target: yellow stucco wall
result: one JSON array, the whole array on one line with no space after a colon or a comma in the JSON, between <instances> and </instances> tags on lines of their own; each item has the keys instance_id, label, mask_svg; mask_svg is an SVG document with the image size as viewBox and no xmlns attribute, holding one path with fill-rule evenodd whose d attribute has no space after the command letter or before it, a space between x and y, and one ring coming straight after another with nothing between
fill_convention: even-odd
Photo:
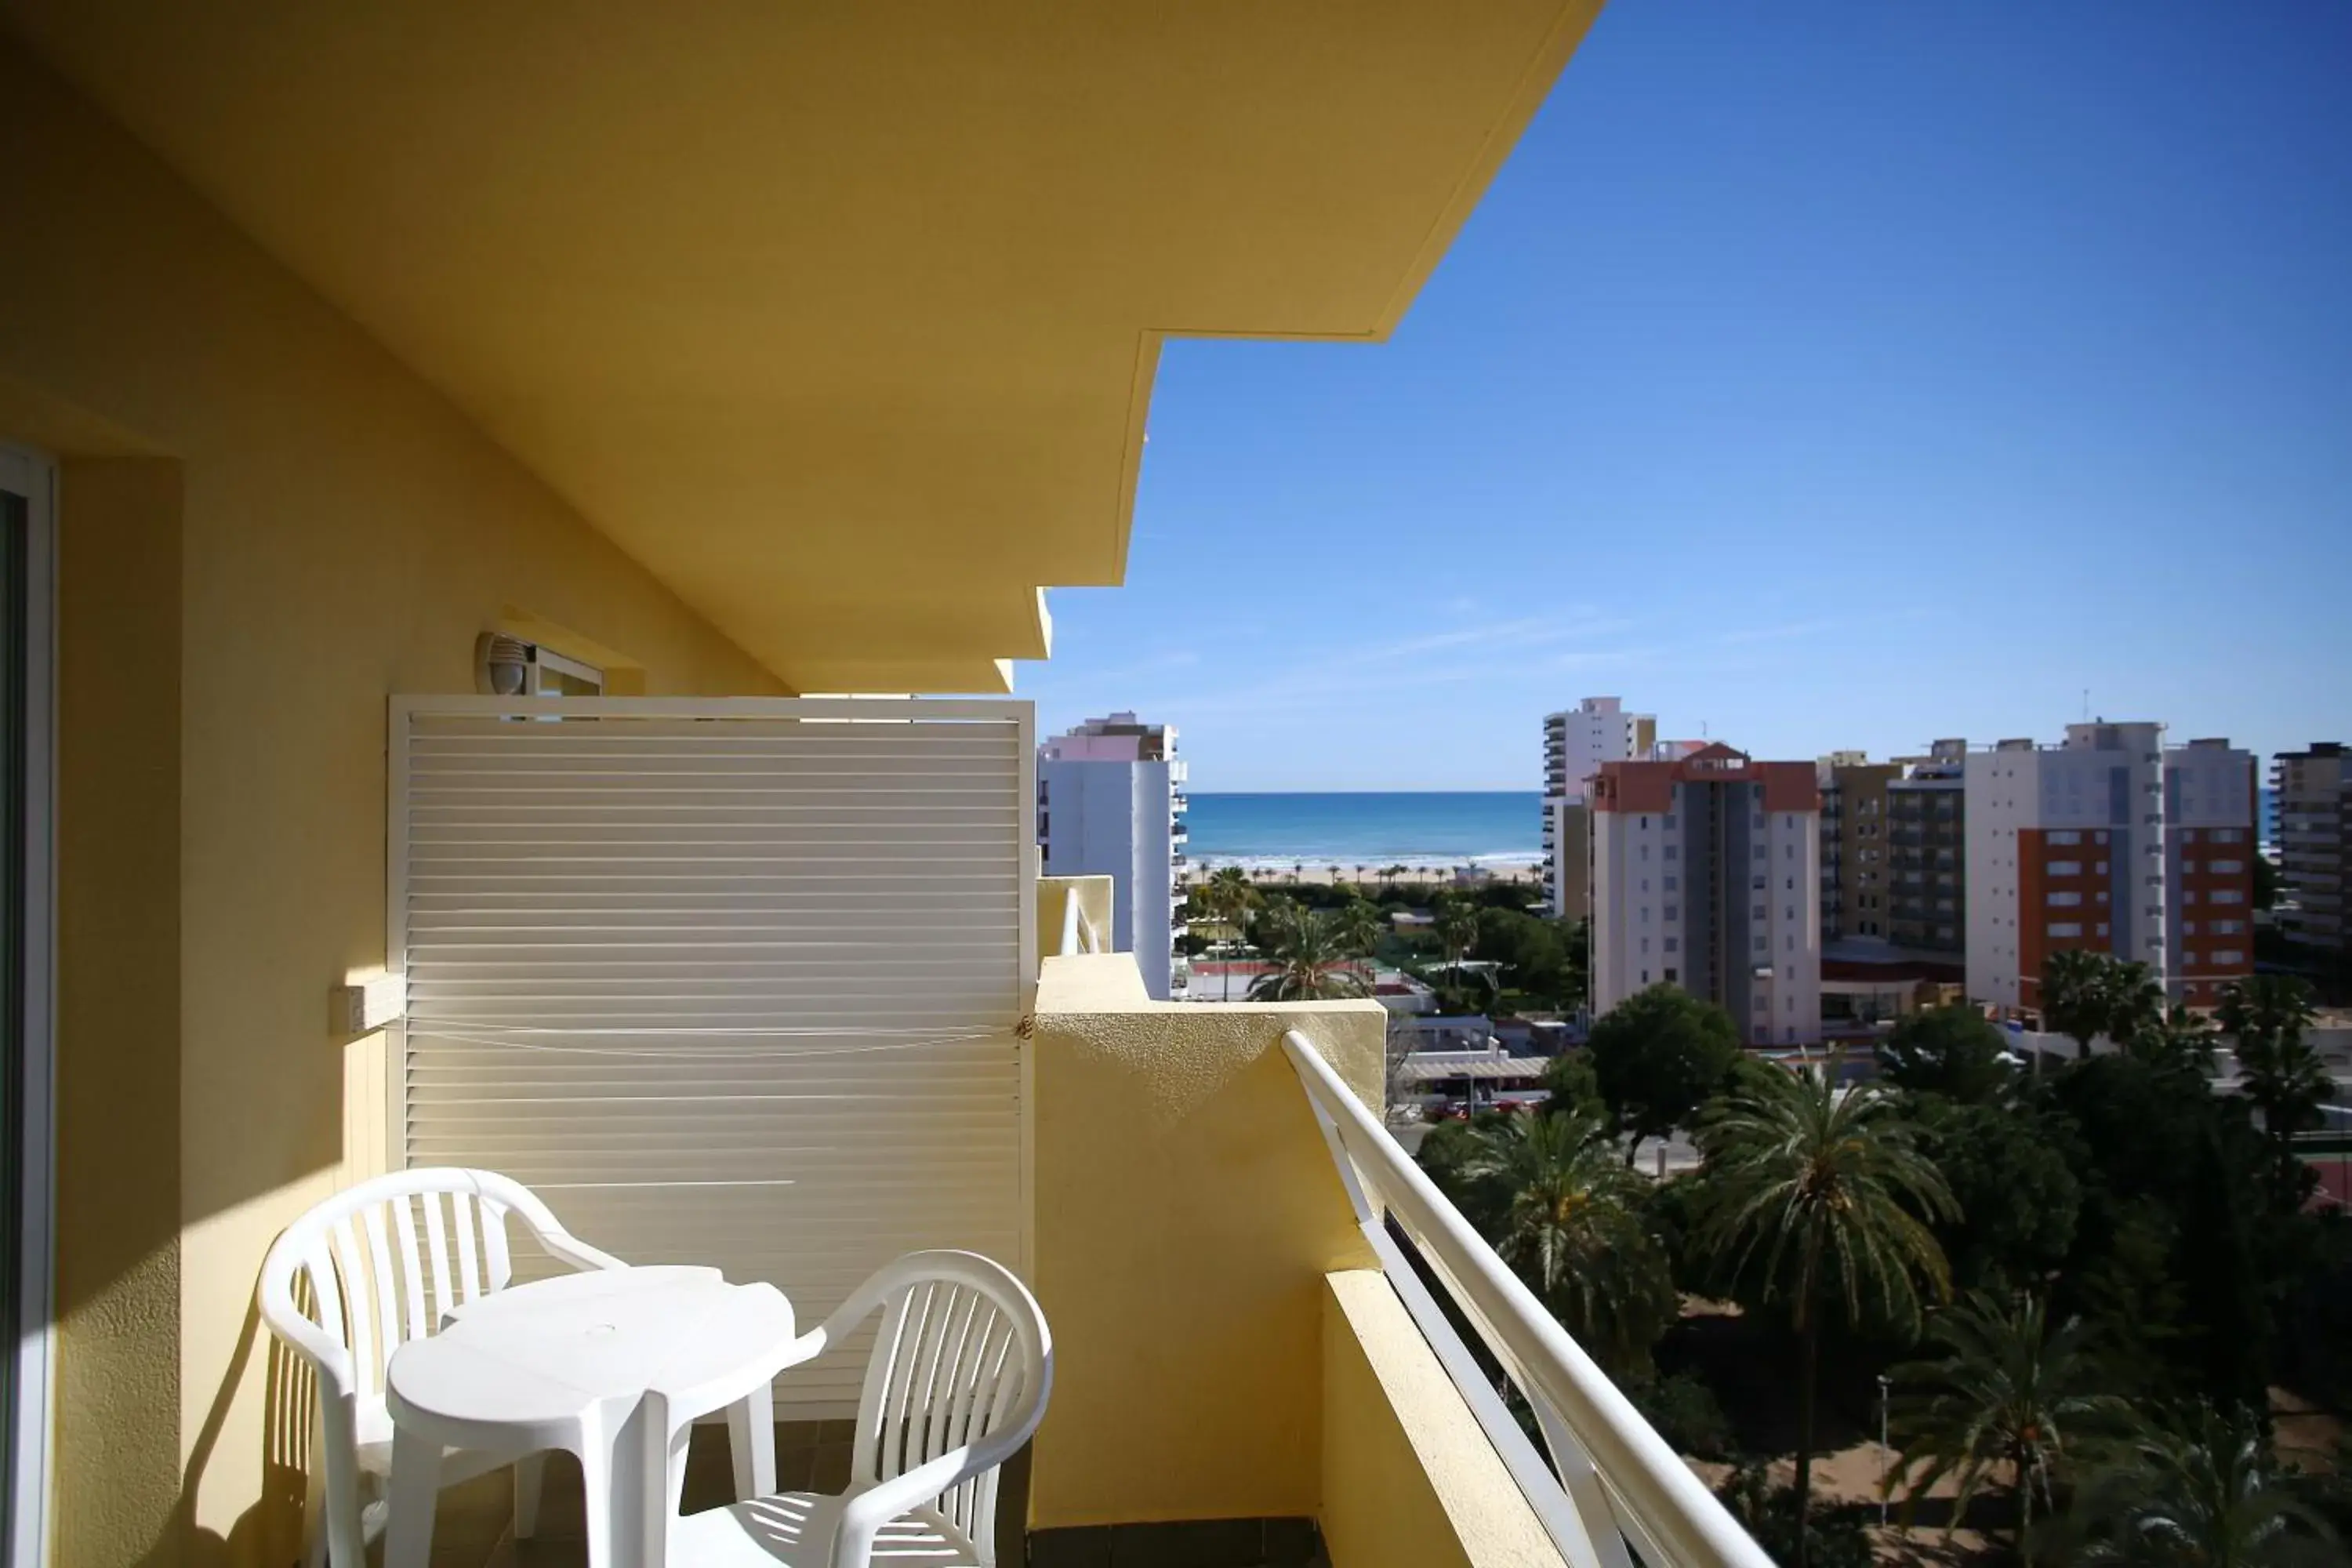
<instances>
[{"instance_id":1,"label":"yellow stucco wall","mask_svg":"<svg viewBox=\"0 0 2352 1568\"><path fill-rule=\"evenodd\" d=\"M11 45L0 41L0 143L9 149L9 244L0 247L0 437L46 446L66 460L60 510L60 1388L57 1555L61 1563L284 1562L293 1522L284 1506L264 1509L265 1472L299 1449L265 1421L266 1393L284 1401L250 1310L255 1272L268 1240L304 1205L382 1155L363 1142L380 1093L381 1051L327 1032L330 988L384 958L384 737L387 694L472 689L471 648L480 632L521 610L626 653L652 692L775 693L778 685L441 400L232 228L158 162ZM103 449L160 460L107 471L74 460ZM266 1489L283 1506L293 1489L281 1469Z\"/></svg>"},{"instance_id":2,"label":"yellow stucco wall","mask_svg":"<svg viewBox=\"0 0 2352 1568\"><path fill-rule=\"evenodd\" d=\"M1383 1274L1368 1269L1332 1273L1323 1283L1320 1527L1334 1568L1560 1568L1562 1559Z\"/></svg>"},{"instance_id":3,"label":"yellow stucco wall","mask_svg":"<svg viewBox=\"0 0 2352 1568\"><path fill-rule=\"evenodd\" d=\"M1129 955L1046 962L1034 1028L1036 1250L1034 1285L1055 1335L1055 1393L1035 1446L1031 1512L1037 1526L1315 1513L1320 1489L1322 1275L1370 1261L1292 1067L1278 1047L1285 1029L1300 1028L1369 1103L1379 1104L1384 1011L1372 1002L1231 1006L1146 1003Z\"/></svg>"}]
</instances>

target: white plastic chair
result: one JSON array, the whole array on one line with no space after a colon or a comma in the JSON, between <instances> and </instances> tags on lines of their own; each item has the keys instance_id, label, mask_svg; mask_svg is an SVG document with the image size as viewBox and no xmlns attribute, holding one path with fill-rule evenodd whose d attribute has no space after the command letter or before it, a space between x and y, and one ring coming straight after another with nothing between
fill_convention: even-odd
<instances>
[{"instance_id":1,"label":"white plastic chair","mask_svg":"<svg viewBox=\"0 0 2352 1568\"><path fill-rule=\"evenodd\" d=\"M785 1492L680 1519L676 1514L684 1435L694 1418L740 1396L736 1379L696 1390L662 1390L671 1437L669 1527L649 1542L683 1568L865 1568L872 1564L920 1563L925 1568L993 1568L998 1561L994 1522L1001 1466L1028 1440L1042 1418L1053 1379L1051 1337L1036 1301L1013 1275L990 1259L962 1251L923 1251L897 1258L864 1283L821 1327L800 1339L777 1366L797 1365L838 1344L879 1308L883 1314L861 1393L849 1489L839 1495Z\"/></svg>"},{"instance_id":2,"label":"white plastic chair","mask_svg":"<svg viewBox=\"0 0 2352 1568\"><path fill-rule=\"evenodd\" d=\"M393 1352L406 1342L433 1334L451 1309L506 1288L512 1275L504 1218L517 1215L548 1254L577 1269L622 1268L623 1262L571 1237L542 1201L520 1184L494 1173L457 1168L418 1168L374 1178L320 1203L289 1226L268 1253L259 1285L259 1313L274 1333L317 1371L318 1405L309 1562L338 1568L365 1568L365 1543L384 1528L393 1430L385 1405L384 1368ZM453 1450L444 1458L440 1484L448 1486L511 1463L515 1468L515 1534L527 1539L535 1528L545 1455ZM310 1310L296 1299L297 1279L308 1281Z\"/></svg>"}]
</instances>

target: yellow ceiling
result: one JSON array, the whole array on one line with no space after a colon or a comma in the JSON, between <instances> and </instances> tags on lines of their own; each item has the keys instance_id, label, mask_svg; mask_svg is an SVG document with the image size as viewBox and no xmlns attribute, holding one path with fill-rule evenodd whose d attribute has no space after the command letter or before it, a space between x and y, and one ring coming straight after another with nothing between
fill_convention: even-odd
<instances>
[{"instance_id":1,"label":"yellow ceiling","mask_svg":"<svg viewBox=\"0 0 2352 1568\"><path fill-rule=\"evenodd\" d=\"M1166 334L1376 338L1391 330L1585 30L1600 0L1100 0L1095 4L583 0L551 6L484 0L0 0L0 16L262 243L439 388L674 589L798 689L1003 689L1004 659L1046 653L1040 585L1118 583L1158 342Z\"/></svg>"}]
</instances>

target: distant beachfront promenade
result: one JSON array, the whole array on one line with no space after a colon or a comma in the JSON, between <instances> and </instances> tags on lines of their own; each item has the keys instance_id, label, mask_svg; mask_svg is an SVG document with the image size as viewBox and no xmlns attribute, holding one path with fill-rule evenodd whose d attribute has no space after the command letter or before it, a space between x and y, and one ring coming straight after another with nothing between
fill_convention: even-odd
<instances>
[{"instance_id":1,"label":"distant beachfront promenade","mask_svg":"<svg viewBox=\"0 0 2352 1568\"><path fill-rule=\"evenodd\" d=\"M1416 879L1469 868L1509 879L1534 879L1539 873L1541 822L1538 791L1270 794L1192 793L1187 812L1189 872L1196 878L1226 865L1239 865L1260 879L1370 880L1386 868L1402 865Z\"/></svg>"}]
</instances>

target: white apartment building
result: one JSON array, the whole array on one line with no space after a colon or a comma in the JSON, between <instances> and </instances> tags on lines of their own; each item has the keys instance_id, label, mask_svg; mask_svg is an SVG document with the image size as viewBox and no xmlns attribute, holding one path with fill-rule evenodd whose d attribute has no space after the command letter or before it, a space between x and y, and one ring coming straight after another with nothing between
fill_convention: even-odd
<instances>
[{"instance_id":1,"label":"white apartment building","mask_svg":"<svg viewBox=\"0 0 2352 1568\"><path fill-rule=\"evenodd\" d=\"M1717 742L1676 761L1606 762L1590 788L1593 1007L1600 1014L1650 984L1667 982L1725 1007L1750 1046L1801 1044L1819 1038L1821 997L1819 795L1813 763L1759 763Z\"/></svg>"},{"instance_id":2,"label":"white apartment building","mask_svg":"<svg viewBox=\"0 0 2352 1568\"><path fill-rule=\"evenodd\" d=\"M2006 1009L2038 1010L2042 964L2055 952L2084 948L2146 963L2177 1001L2211 1006L2224 985L2251 973L2255 759L2221 739L2166 748L2161 722L2071 723L2058 746L2012 739L1968 755L1964 770L1967 907L1966 984L1972 998Z\"/></svg>"},{"instance_id":3,"label":"white apartment building","mask_svg":"<svg viewBox=\"0 0 2352 1568\"><path fill-rule=\"evenodd\" d=\"M1608 762L1646 759L1655 742L1655 716L1626 712L1619 697L1587 697L1574 709L1549 714L1544 720L1543 879L1546 908L1556 916L1582 916L1588 910L1588 826L1585 820L1587 782Z\"/></svg>"},{"instance_id":4,"label":"white apartment building","mask_svg":"<svg viewBox=\"0 0 2352 1568\"><path fill-rule=\"evenodd\" d=\"M1172 726L1141 724L1133 712L1117 712L1084 723L1040 745L1037 773L1037 835L1045 876L1108 875L1113 879L1115 949L1133 952L1149 994L1158 1000L1184 999L1188 976L1180 948L1185 931L1177 872L1184 865L1186 765L1176 757L1177 733Z\"/></svg>"}]
</instances>

